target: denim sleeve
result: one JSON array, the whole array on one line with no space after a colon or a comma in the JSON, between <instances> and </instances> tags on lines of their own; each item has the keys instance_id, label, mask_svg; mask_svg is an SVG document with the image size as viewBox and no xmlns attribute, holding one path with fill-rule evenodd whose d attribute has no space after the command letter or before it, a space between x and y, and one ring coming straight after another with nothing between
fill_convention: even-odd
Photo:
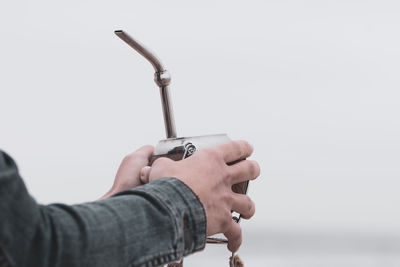
<instances>
[{"instance_id":1,"label":"denim sleeve","mask_svg":"<svg viewBox=\"0 0 400 267\"><path fill-rule=\"evenodd\" d=\"M0 150L0 267L19 266L61 267L90 266L100 267L104 266L156 266L182 258L182 257L205 248L206 232L206 219L204 209L197 197L185 184L174 178L163 178L131 190L125 191L105 200L76 205L53 204L49 205L40 205L29 195L13 160Z\"/></svg>"}]
</instances>

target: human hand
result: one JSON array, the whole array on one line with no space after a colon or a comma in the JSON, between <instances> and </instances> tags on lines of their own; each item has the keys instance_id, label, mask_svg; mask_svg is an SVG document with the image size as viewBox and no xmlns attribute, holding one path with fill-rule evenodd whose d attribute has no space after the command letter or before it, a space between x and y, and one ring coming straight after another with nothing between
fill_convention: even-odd
<instances>
[{"instance_id":1,"label":"human hand","mask_svg":"<svg viewBox=\"0 0 400 267\"><path fill-rule=\"evenodd\" d=\"M180 180L190 187L199 198L204 207L207 219L207 236L213 235L218 233L222 233L228 238L228 249L233 252L237 251L240 246L242 241L241 226L232 219L231 211L239 212L243 218L248 219L254 215L255 211L255 205L251 199L246 195L235 193L232 190L232 185L249 180L254 180L260 175L260 169L258 163L250 160L241 160L250 156L254 149L245 141L231 141L231 142L207 149L199 150L190 157L180 161L173 161L167 158L159 158L153 163L151 167L144 167L141 172L141 178L143 182L147 182L164 177L174 177ZM240 160L237 164L229 165L228 164Z\"/></svg>"},{"instance_id":2,"label":"human hand","mask_svg":"<svg viewBox=\"0 0 400 267\"><path fill-rule=\"evenodd\" d=\"M126 190L131 189L139 185L143 184L140 179L140 172L143 167L147 166L152 155L154 150L154 146L147 145L140 148L134 152L126 156L123 160L117 172L112 188L103 196L99 199L104 199L109 197L119 192Z\"/></svg>"}]
</instances>

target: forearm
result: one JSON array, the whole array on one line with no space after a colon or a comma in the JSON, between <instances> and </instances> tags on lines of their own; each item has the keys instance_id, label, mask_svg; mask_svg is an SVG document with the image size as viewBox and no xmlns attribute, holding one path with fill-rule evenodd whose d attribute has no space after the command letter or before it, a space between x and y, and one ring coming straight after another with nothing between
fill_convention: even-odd
<instances>
[{"instance_id":1,"label":"forearm","mask_svg":"<svg viewBox=\"0 0 400 267\"><path fill-rule=\"evenodd\" d=\"M177 259L203 248L205 244L206 225L204 211L200 203L190 189L176 179L162 179L136 189L123 192L111 198L96 202L70 206L59 204L44 206L37 205L29 196L18 175L15 171L8 180L16 178L14 188L20 188L13 193L20 196L8 206L0 204L0 216L6 218L0 220L0 246L10 260L18 266L129 266L154 266ZM6 185L3 172L0 177L0 190ZM4 198L2 191L0 197Z\"/></svg>"}]
</instances>

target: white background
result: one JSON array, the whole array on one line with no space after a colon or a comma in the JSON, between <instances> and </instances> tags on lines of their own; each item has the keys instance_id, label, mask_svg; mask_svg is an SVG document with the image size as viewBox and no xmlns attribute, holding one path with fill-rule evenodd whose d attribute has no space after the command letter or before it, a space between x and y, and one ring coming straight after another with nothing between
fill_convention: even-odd
<instances>
[{"instance_id":1,"label":"white background","mask_svg":"<svg viewBox=\"0 0 400 267\"><path fill-rule=\"evenodd\" d=\"M94 200L107 191L122 157L144 144L155 144L164 134L158 89L153 80L153 70L151 65L113 34L115 29L123 29L155 51L172 74L171 92L179 136L226 133L233 139L246 139L256 147L254 157L262 167L262 176L251 184L250 194L257 204L257 212L253 220L243 222L244 238L241 255L248 266L399 266L400 236L399 188L400 168L400 92L400 4L396 1L84 1L40 1L1 1L0 6L0 112L1 116L0 147L15 157L31 194L41 203L62 202L71 204ZM206 252L187 259L190 266L224 266L228 254L224 248L208 247Z\"/></svg>"}]
</instances>

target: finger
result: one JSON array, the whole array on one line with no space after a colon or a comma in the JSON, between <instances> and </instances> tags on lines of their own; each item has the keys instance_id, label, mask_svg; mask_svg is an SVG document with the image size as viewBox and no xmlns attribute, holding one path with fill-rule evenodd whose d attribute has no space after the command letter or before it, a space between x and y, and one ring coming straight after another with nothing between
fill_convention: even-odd
<instances>
[{"instance_id":1,"label":"finger","mask_svg":"<svg viewBox=\"0 0 400 267\"><path fill-rule=\"evenodd\" d=\"M232 210L240 214L241 214L244 219L248 219L252 217L254 215L255 211L255 205L253 201L246 195L241 194L233 193L234 195L232 203Z\"/></svg>"},{"instance_id":2,"label":"finger","mask_svg":"<svg viewBox=\"0 0 400 267\"><path fill-rule=\"evenodd\" d=\"M253 151L253 147L246 141L241 140L243 141L231 141L227 143L217 146L218 150L222 151L223 157L225 162L228 163L234 162L238 160L247 158L251 155Z\"/></svg>"},{"instance_id":3,"label":"finger","mask_svg":"<svg viewBox=\"0 0 400 267\"><path fill-rule=\"evenodd\" d=\"M124 170L126 165L131 166L143 166L148 165L154 150L154 147L150 146L149 144L138 149L134 152L128 155L124 158L120 167L124 166Z\"/></svg>"},{"instance_id":4,"label":"finger","mask_svg":"<svg viewBox=\"0 0 400 267\"><path fill-rule=\"evenodd\" d=\"M142 168L140 172L140 179L143 184L145 184L149 183L149 178L151 170L151 167L147 166L146 166Z\"/></svg>"},{"instance_id":5,"label":"finger","mask_svg":"<svg viewBox=\"0 0 400 267\"><path fill-rule=\"evenodd\" d=\"M135 151L135 153L140 153L141 155L149 160L150 160L152 155L153 155L154 149L154 147L150 145L146 145L144 146L143 146Z\"/></svg>"},{"instance_id":6,"label":"finger","mask_svg":"<svg viewBox=\"0 0 400 267\"><path fill-rule=\"evenodd\" d=\"M175 171L171 170L171 165L176 162L166 157L160 157L155 160L152 164L151 168L148 174L148 182L150 182L156 179L164 177L175 177L174 175Z\"/></svg>"},{"instance_id":7,"label":"finger","mask_svg":"<svg viewBox=\"0 0 400 267\"><path fill-rule=\"evenodd\" d=\"M232 184L236 184L242 182L256 179L260 174L260 168L259 164L255 161L249 160L244 160L232 165L231 164L228 168L229 173L230 171L230 176L232 180L231 182Z\"/></svg>"},{"instance_id":8,"label":"finger","mask_svg":"<svg viewBox=\"0 0 400 267\"><path fill-rule=\"evenodd\" d=\"M242 242L242 234L241 229L238 223L237 223L232 219L228 226L227 231L223 233L228 240L228 249L232 252L236 252L239 248Z\"/></svg>"}]
</instances>

